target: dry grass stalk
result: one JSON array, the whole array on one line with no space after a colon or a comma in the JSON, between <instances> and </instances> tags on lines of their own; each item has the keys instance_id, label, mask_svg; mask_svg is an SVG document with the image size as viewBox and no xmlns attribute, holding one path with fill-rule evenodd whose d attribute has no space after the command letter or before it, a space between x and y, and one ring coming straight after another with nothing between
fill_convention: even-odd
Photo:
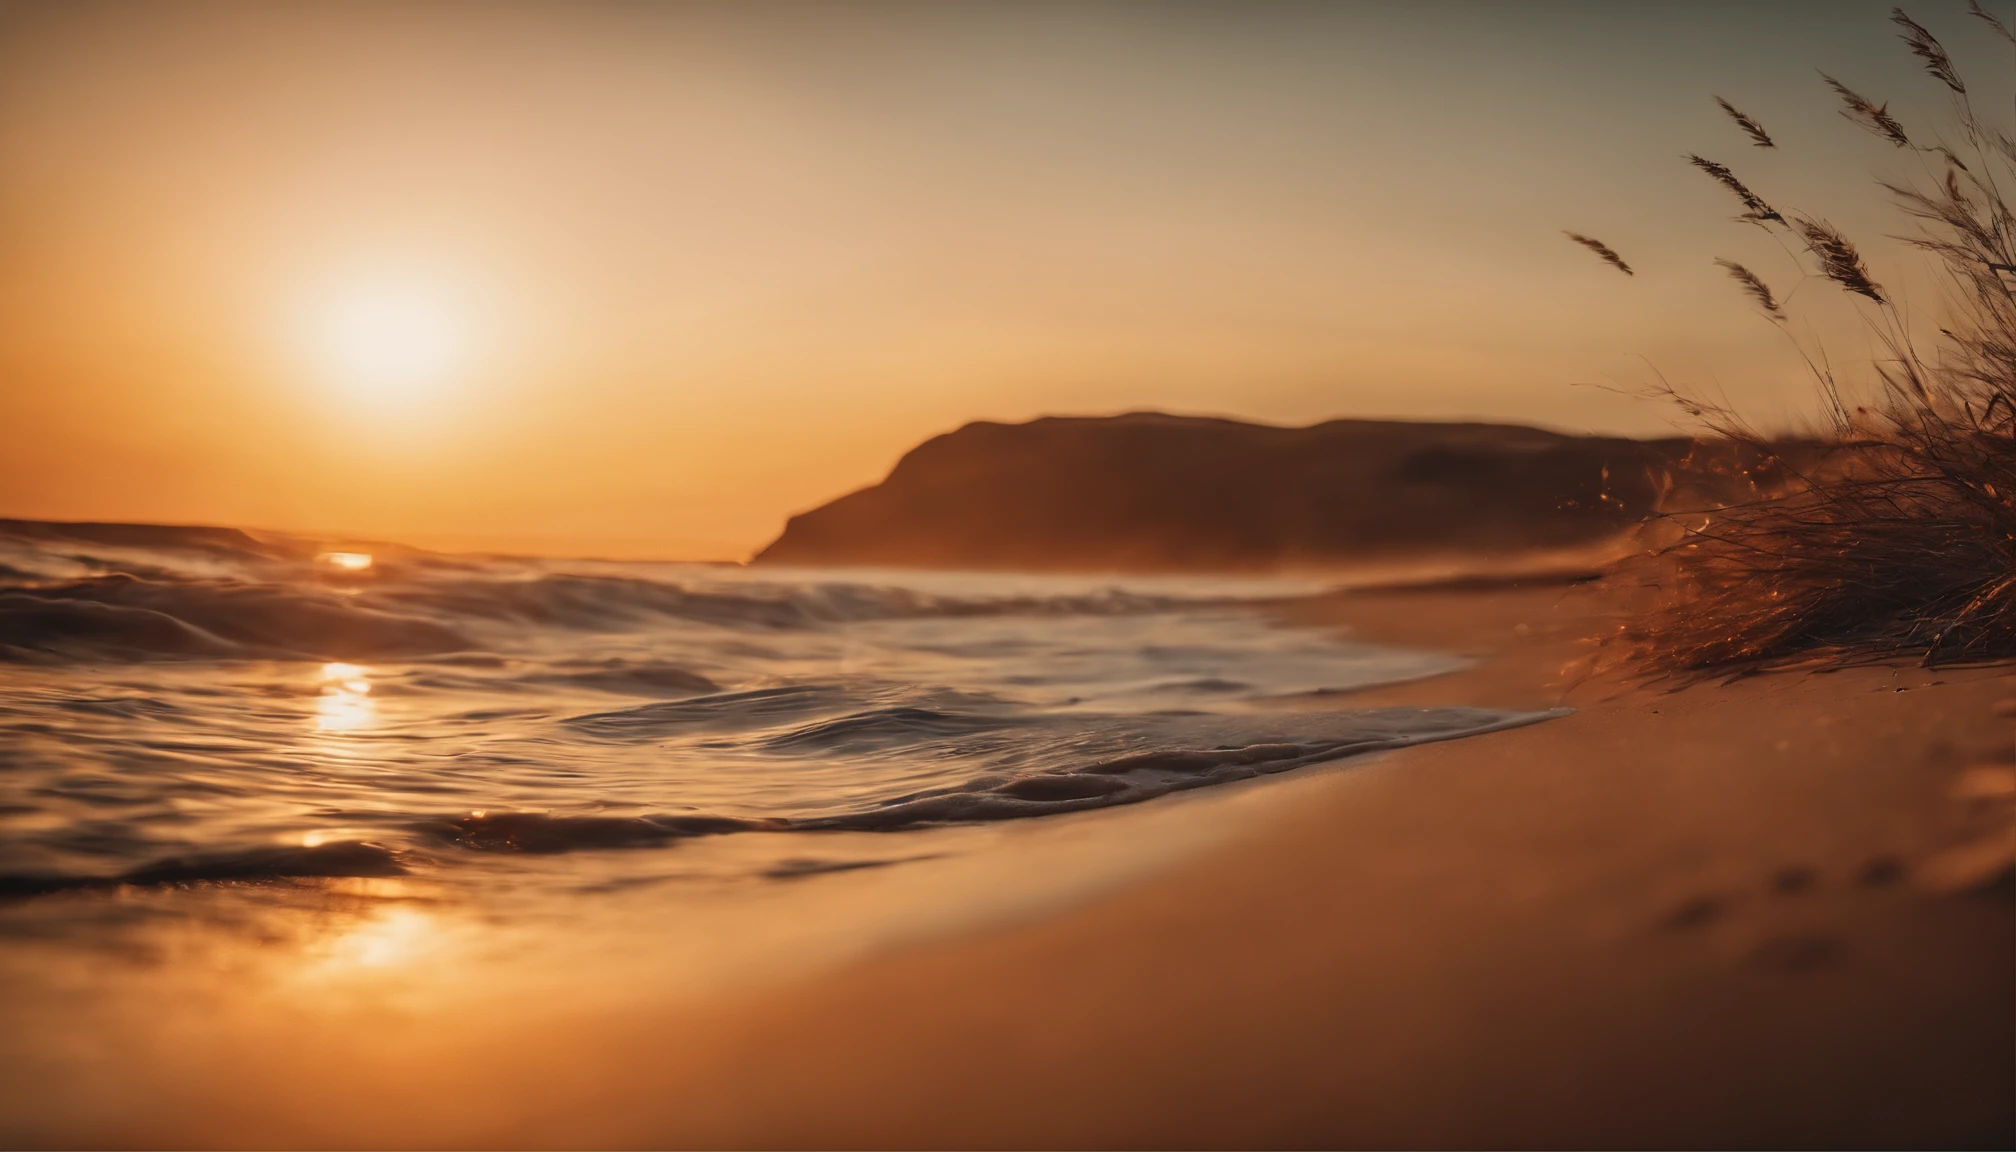
<instances>
[{"instance_id":1,"label":"dry grass stalk","mask_svg":"<svg viewBox=\"0 0 2016 1152\"><path fill-rule=\"evenodd\" d=\"M1715 103L1751 138L1754 146L1765 148L1776 148L1775 143L1759 122L1740 111L1722 97L1714 96Z\"/></svg>"},{"instance_id":2,"label":"dry grass stalk","mask_svg":"<svg viewBox=\"0 0 2016 1152\"><path fill-rule=\"evenodd\" d=\"M1905 30L1900 37L1914 54L1925 62L1926 70L1956 94L1965 95L1966 89L1944 48L1928 30L1914 21L1900 8L1894 8L1891 20Z\"/></svg>"},{"instance_id":3,"label":"dry grass stalk","mask_svg":"<svg viewBox=\"0 0 2016 1152\"><path fill-rule=\"evenodd\" d=\"M1881 304L1888 303L1879 286L1872 280L1858 251L1848 239L1827 222L1812 217L1796 216L1795 221L1797 231L1820 266L1822 275L1849 291Z\"/></svg>"},{"instance_id":4,"label":"dry grass stalk","mask_svg":"<svg viewBox=\"0 0 2016 1152\"><path fill-rule=\"evenodd\" d=\"M1740 219L1760 223L1770 222L1785 223L1785 218L1753 192L1725 166L1692 153L1687 157L1688 162L1708 175L1734 194L1746 210Z\"/></svg>"},{"instance_id":5,"label":"dry grass stalk","mask_svg":"<svg viewBox=\"0 0 2016 1152\"><path fill-rule=\"evenodd\" d=\"M2016 35L2001 21L1983 8L1977 0L1969 0L1970 13L1985 22L1998 34L2013 45L2016 45Z\"/></svg>"},{"instance_id":6,"label":"dry grass stalk","mask_svg":"<svg viewBox=\"0 0 2016 1152\"><path fill-rule=\"evenodd\" d=\"M1635 275L1633 269L1612 249L1600 241L1582 234L1571 231L1564 231L1564 235L1577 244L1587 249L1627 275Z\"/></svg>"},{"instance_id":7,"label":"dry grass stalk","mask_svg":"<svg viewBox=\"0 0 2016 1152\"><path fill-rule=\"evenodd\" d=\"M2016 216L2001 189L2016 188L2016 150L2006 132L1982 122L1943 46L1900 11L1905 43L1951 94L1969 164L1945 146L1920 150L1948 161L1922 183L1883 185L1916 228L1908 241L1939 259L1956 290L1935 345L1923 347L1846 236L1816 216L1794 213L1786 228L1816 260L1824 279L1875 304L1865 315L1889 354L1878 366L1881 392L1869 406L1850 406L1838 390L1823 351L1802 346L1834 425L1827 447L1794 450L1752 431L1727 408L1677 396L1720 440L1724 460L1749 455L1776 466L1748 499L1666 514L1679 541L1649 558L1666 605L1627 630L1637 658L1652 669L1686 676L1814 660L1841 662L1914 656L1926 663L2016 658ZM1912 146L1888 112L1828 78L1856 123L1899 146ZM1769 313L1781 310L1761 278L1734 261L1717 261ZM2016 44L2005 25L1972 4L1994 33Z\"/></svg>"},{"instance_id":8,"label":"dry grass stalk","mask_svg":"<svg viewBox=\"0 0 2016 1152\"><path fill-rule=\"evenodd\" d=\"M1766 283L1747 267L1737 262L1717 258L1716 263L1727 271L1763 309L1772 318L1778 320L1785 319L1781 306Z\"/></svg>"},{"instance_id":9,"label":"dry grass stalk","mask_svg":"<svg viewBox=\"0 0 2016 1152\"><path fill-rule=\"evenodd\" d=\"M1909 148L1913 146L1900 123L1887 112L1887 105L1878 105L1861 96L1828 74L1821 72L1822 79L1842 98L1844 106L1842 115L1863 128L1888 140L1900 148Z\"/></svg>"}]
</instances>

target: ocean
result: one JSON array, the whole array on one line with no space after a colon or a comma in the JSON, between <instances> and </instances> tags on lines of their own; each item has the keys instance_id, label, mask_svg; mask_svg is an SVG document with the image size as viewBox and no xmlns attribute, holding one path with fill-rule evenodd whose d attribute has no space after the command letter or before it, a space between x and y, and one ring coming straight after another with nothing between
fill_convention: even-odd
<instances>
[{"instance_id":1,"label":"ocean","mask_svg":"<svg viewBox=\"0 0 2016 1152\"><path fill-rule=\"evenodd\" d=\"M1379 646L1283 622L1281 606L1324 590L1315 580L1016 576L457 556L223 530L0 524L0 891L9 904L58 894L419 876L496 888L535 882L545 857L601 853L592 889L662 872L672 857L689 883L785 883L823 872L889 866L917 857L921 832L1119 806L1415 744L1505 729L1548 716L1465 707L1350 708L1351 690L1432 676L1463 665L1456 655ZM743 848L695 854L693 844L740 837Z\"/></svg>"}]
</instances>

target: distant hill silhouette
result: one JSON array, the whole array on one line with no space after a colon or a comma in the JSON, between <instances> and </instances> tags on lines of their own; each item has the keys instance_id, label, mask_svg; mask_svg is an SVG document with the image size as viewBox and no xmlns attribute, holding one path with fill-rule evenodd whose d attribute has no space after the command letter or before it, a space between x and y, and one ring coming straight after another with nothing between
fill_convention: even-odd
<instances>
[{"instance_id":1,"label":"distant hill silhouette","mask_svg":"<svg viewBox=\"0 0 2016 1152\"><path fill-rule=\"evenodd\" d=\"M1693 448L1693 441L1576 436L1516 425L1346 420L1290 429L1214 418L1137 413L1108 417L1047 417L1020 424L977 422L926 441L902 457L885 481L791 518L781 536L755 557L757 563L1030 570L1254 570L1450 552L1501 552L1593 542L1619 532L1652 511L1666 474Z\"/></svg>"}]
</instances>

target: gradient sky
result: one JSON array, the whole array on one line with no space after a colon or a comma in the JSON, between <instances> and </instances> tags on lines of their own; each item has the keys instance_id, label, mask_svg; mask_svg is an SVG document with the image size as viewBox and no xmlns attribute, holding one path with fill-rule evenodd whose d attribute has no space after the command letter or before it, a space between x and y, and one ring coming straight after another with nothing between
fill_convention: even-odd
<instances>
[{"instance_id":1,"label":"gradient sky","mask_svg":"<svg viewBox=\"0 0 2016 1152\"><path fill-rule=\"evenodd\" d=\"M1671 431L1670 411L1624 394L1657 378L1727 396L1767 425L1797 420L1807 388L1797 356L1710 262L1730 255L1790 290L1795 266L1679 157L1695 150L1731 164L1772 200L1821 212L1866 242L1881 278L1918 307L1937 303L1921 261L1875 239L1900 227L1868 187L1871 173L1905 174L1897 154L1840 119L1813 69L1823 67L1918 125L1936 120L1944 95L1894 40L1884 3L1816 4L1146 4L860 5L0 3L0 515L220 523L398 538L436 546L738 559L774 536L785 516L877 479L915 441L970 420L1152 408L1301 423L1337 416L1483 417L1633 434ZM1988 107L2009 108L2011 58L1952 2L1912 8L1950 46ZM1751 149L1710 102L1723 95L1765 122L1783 147ZM1601 236L1639 268L1628 280L1561 238L1563 227ZM1816 283L1794 297L1825 328L1838 304Z\"/></svg>"}]
</instances>

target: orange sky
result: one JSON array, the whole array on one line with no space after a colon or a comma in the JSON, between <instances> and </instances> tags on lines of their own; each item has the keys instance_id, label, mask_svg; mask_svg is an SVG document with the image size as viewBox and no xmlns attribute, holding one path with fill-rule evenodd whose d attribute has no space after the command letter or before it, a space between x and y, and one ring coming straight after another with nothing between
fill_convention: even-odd
<instances>
[{"instance_id":1,"label":"orange sky","mask_svg":"<svg viewBox=\"0 0 2016 1152\"><path fill-rule=\"evenodd\" d=\"M1907 113L1936 106L1874 4L1690 6L1662 14L1627 5L780 5L707 8L626 4L0 4L0 515L241 524L531 551L740 558L770 539L786 515L878 478L911 443L968 420L1156 408L1297 423L1348 415L1475 416L1638 434L1670 430L1664 410L1581 383L1640 386L1650 373L1733 395L1767 422L1798 410L1798 361L1709 263L1733 255L1790 287L1793 267L1677 158L1696 149L1735 163L1758 186L1869 237L1896 230L1864 189L1883 152L1835 115L1810 68L1822 64ZM1741 103L1782 138L1779 155L1748 150L1708 102L1712 91ZM1920 13L1991 86L2009 78L1950 12ZM1629 281L1560 239L1562 227L1603 236L1640 268Z\"/></svg>"}]
</instances>

